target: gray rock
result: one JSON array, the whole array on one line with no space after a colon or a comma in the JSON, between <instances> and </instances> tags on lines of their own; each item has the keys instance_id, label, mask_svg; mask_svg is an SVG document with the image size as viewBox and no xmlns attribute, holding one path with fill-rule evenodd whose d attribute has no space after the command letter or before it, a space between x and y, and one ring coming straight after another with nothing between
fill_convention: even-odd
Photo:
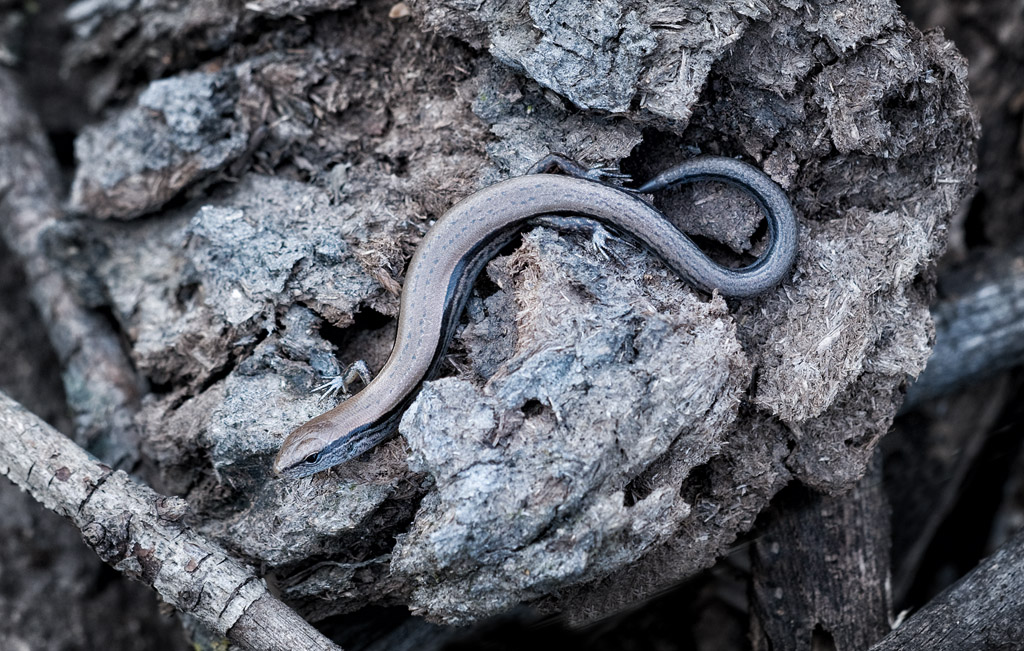
<instances>
[{"instance_id":1,"label":"gray rock","mask_svg":"<svg viewBox=\"0 0 1024 651\"><path fill-rule=\"evenodd\" d=\"M944 246L947 222L971 184L976 123L967 99L965 63L939 35L917 33L888 1L863 9L854 2L601 3L595 20L578 1L467 4L440 0L415 6L422 24L489 50L526 77L460 45L420 33L410 22L386 22L386 2L361 15L323 16L302 27L282 25L248 51L240 44L231 61L253 150L233 163L239 184L139 223L111 224L94 232L92 300L111 309L139 371L159 388L137 414L153 479L187 494L199 527L256 564L311 618L378 604L404 603L434 621L469 622L523 602L582 622L622 608L715 562L783 486L794 479L836 494L855 484L900 402L902 384L922 369L930 347L929 272ZM362 357L379 369L394 333L369 311L393 318L405 263L431 219L477 188L522 170L552 150L594 165L619 164L641 180L697 152L741 156L759 165L788 191L800 221L800 254L791 280L760 298L731 302L686 288L647 253L618 242L607 261L574 238L537 230L513 253L492 263L452 348L447 376L428 384L402 421L402 437L335 471L294 483L270 478L269 459L288 429L332 405L308 393L320 375ZM733 189L706 184L654 198L684 230L721 242L720 258L739 265L759 251L757 207ZM153 140L182 152L200 120L155 90L145 97L175 115ZM266 47L273 38L302 48Z\"/></svg>"},{"instance_id":2,"label":"gray rock","mask_svg":"<svg viewBox=\"0 0 1024 651\"><path fill-rule=\"evenodd\" d=\"M160 207L186 187L222 168L244 151L249 135L235 111L238 94L237 80L232 72L214 74L194 73L154 82L139 96L137 106L100 125L86 128L76 139L75 154L78 165L72 188L70 206L72 210L103 218L133 218Z\"/></svg>"},{"instance_id":3,"label":"gray rock","mask_svg":"<svg viewBox=\"0 0 1024 651\"><path fill-rule=\"evenodd\" d=\"M722 299L702 300L647 256L623 244L614 250L618 262L607 263L544 230L530 235L522 248L501 263L505 300L516 303L516 353L483 385L451 377L430 383L402 420L401 431L410 447L412 468L432 475L437 485L421 506L411 530L399 540L391 570L416 586L411 607L448 621L468 621L562 585L580 583L626 567L654 547L671 538L693 508L675 489L694 468L706 462L725 442L717 437L733 422L751 369L735 337L735 326ZM656 463L663 471L638 481Z\"/></svg>"}]
</instances>

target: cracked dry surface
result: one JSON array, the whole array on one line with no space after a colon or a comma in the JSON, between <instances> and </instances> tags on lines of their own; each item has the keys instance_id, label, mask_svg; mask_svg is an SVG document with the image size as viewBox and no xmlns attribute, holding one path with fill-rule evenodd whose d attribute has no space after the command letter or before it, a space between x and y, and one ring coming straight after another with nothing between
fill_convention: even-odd
<instances>
[{"instance_id":1,"label":"cracked dry surface","mask_svg":"<svg viewBox=\"0 0 1024 651\"><path fill-rule=\"evenodd\" d=\"M391 570L414 585L413 609L429 602L431 614L453 622L471 618L477 610L497 611L558 586L589 580L628 564L671 537L692 508L676 489L693 467L707 461L724 444L719 436L734 419L751 369L735 336L735 326L722 298L704 302L643 253L621 244L613 249L615 262L603 261L547 231L537 231L509 258L495 263L506 290L491 297L492 308L500 300L515 302L517 347L511 357L485 385L450 377L430 383L403 419L401 429L412 451L411 467L431 474L437 484L424 501L410 531L399 539ZM659 460L665 468L646 495L627 494L627 485Z\"/></svg>"},{"instance_id":2,"label":"cracked dry surface","mask_svg":"<svg viewBox=\"0 0 1024 651\"><path fill-rule=\"evenodd\" d=\"M887 1L654 3L605 0L592 19L579 1L472 2L412 2L418 22L387 20L388 3L268 24L268 32L215 55L220 70L238 80L214 124L245 136L247 147L190 179L164 210L157 200L147 215L130 223L83 221L52 238L84 294L119 323L136 366L155 388L136 415L153 484L189 497L198 526L235 552L263 566L285 596L313 619L378 603L403 603L431 619L467 623L524 601L581 622L615 611L711 564L754 520L778 489L793 479L836 493L856 482L895 412L903 383L922 369L930 347L930 269L943 248L947 222L971 184L976 126L966 94L964 62L939 34L919 34ZM307 392L319 379L362 357L378 369L389 349L405 263L431 220L475 188L519 172L551 150L594 164L618 161L641 180L698 151L742 157L759 165L788 191L800 221L800 253L791 280L760 298L728 302L687 289L647 253L617 242L606 261L576 238L538 229L489 266L466 312L443 378L428 384L402 421L402 437L335 471L292 483L269 477L270 458L289 429L330 406ZM654 199L684 230L715 240L718 256L737 263L758 250L756 206L729 188L703 184ZM100 24L78 38L99 42L108 33ZM161 82L188 86L196 81L183 71ZM116 133L117 114L92 135ZM153 130L160 145L182 135ZM143 115L131 101L121 114Z\"/></svg>"}]
</instances>

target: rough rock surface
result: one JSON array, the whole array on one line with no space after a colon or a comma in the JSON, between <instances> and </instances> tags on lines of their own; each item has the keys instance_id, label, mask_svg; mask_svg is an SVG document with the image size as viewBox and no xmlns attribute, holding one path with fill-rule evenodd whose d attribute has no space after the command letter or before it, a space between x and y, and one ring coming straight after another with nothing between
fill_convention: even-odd
<instances>
[{"instance_id":1,"label":"rough rock surface","mask_svg":"<svg viewBox=\"0 0 1024 651\"><path fill-rule=\"evenodd\" d=\"M693 469L717 454L726 443L720 436L734 420L751 368L736 338L735 326L722 299L705 302L640 251L622 248L613 266L541 230L490 274L506 290L491 297L483 311L515 315L515 343L509 357L485 384L452 377L431 383L402 420L401 430L412 450L411 468L433 475L436 485L424 500L410 531L399 539L391 571L417 587L413 599L452 620L507 608L526 596L542 595L553 586L578 583L627 565L673 537L679 523L691 515L691 506L677 489ZM487 338L472 347L507 346L507 336L489 337L472 324L463 336Z\"/></svg>"},{"instance_id":2,"label":"rough rock surface","mask_svg":"<svg viewBox=\"0 0 1024 651\"><path fill-rule=\"evenodd\" d=\"M244 151L249 136L243 125L237 124L234 108L238 98L237 80L232 73L194 73L172 80L156 80L139 96L136 108L120 113L110 122L84 129L75 142L78 167L71 193L71 209L98 217L132 218L159 207L185 187L221 168Z\"/></svg>"},{"instance_id":3,"label":"rough rock surface","mask_svg":"<svg viewBox=\"0 0 1024 651\"><path fill-rule=\"evenodd\" d=\"M273 19L298 18L324 11L339 10L353 5L355 0L250 0L244 3L222 0L183 3L170 0L79 0L68 7L64 17L76 36L67 44L63 69L65 76L88 74L92 81L87 96L87 104L97 111L114 98L121 98L130 93L131 76L162 77L171 71L194 67L210 57L216 57L236 43L265 31L265 23ZM275 36L287 38L288 30ZM286 39L277 44L287 46Z\"/></svg>"},{"instance_id":4,"label":"rough rock surface","mask_svg":"<svg viewBox=\"0 0 1024 651\"><path fill-rule=\"evenodd\" d=\"M388 20L388 3L265 23L266 31L228 47L213 38L202 73L187 58L149 69L164 77L133 98L124 89L140 66L117 60L91 81L92 94L128 101L89 137L115 138L122 120L154 118L144 110L158 87L169 97L201 80L233 76L240 88L230 116L208 131L172 120L106 161L105 178L129 178L151 147L170 152L161 174L186 180L175 192L196 195L132 223L81 221L53 240L54 255L66 259L85 293L120 325L135 366L154 388L135 418L146 435L143 470L156 486L188 497L200 529L265 569L284 596L316 618L374 603L404 603L431 619L466 623L524 600L582 621L620 608L712 563L789 480L840 493L857 482L899 404L902 384L922 369L930 346L929 271L944 246L945 225L972 183L975 122L966 94L964 62L939 33L919 34L888 1L655 3L607 0L598 4L548 0L523 3L413 2L414 19ZM490 265L453 348L447 376L428 385L401 423L402 437L335 471L292 483L270 478L269 459L287 430L329 406L308 393L321 376L361 357L377 370L388 352L404 263L431 219L476 187L519 172L551 150L591 163L615 163L642 179L697 151L745 157L787 189L800 220L800 255L791 280L759 299L727 302L685 287L648 254L618 243L605 261L579 240L542 229L526 236L520 248ZM708 184L655 198L685 230L717 241L720 257L739 261L759 246L757 209L733 190ZM69 63L119 43L116 26L148 15L133 5L100 1L75 5L91 21L67 53ZM247 144L192 175L187 151L206 151L224 138ZM203 28L230 41L240 34L236 19L214 19ZM101 195L84 209L93 217L117 213L118 197ZM139 205L151 211L168 200L142 185ZM183 134L218 135L190 150L180 144ZM131 31L136 47L160 31Z\"/></svg>"}]
</instances>

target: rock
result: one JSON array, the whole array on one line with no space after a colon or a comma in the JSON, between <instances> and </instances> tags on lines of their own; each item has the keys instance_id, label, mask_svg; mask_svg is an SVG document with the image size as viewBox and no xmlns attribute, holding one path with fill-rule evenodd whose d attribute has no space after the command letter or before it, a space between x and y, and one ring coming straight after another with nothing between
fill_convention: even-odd
<instances>
[{"instance_id":1,"label":"rock","mask_svg":"<svg viewBox=\"0 0 1024 651\"><path fill-rule=\"evenodd\" d=\"M235 110L238 94L237 80L233 73L194 73L152 83L139 97L137 106L100 125L84 129L76 140L75 153L78 166L71 192L71 209L100 218L134 218L160 207L186 187L221 169L245 150L249 134Z\"/></svg>"},{"instance_id":2,"label":"rock","mask_svg":"<svg viewBox=\"0 0 1024 651\"><path fill-rule=\"evenodd\" d=\"M154 212L139 223L79 223L91 242L77 258L82 290L118 322L137 368L157 389L137 414L153 483L174 486L188 496L198 527L266 569L283 594L316 618L375 604L404 603L431 620L465 623L524 602L581 623L620 609L712 564L753 522L779 489L794 479L834 495L855 485L900 403L904 382L921 371L932 341L927 303L950 217L972 185L976 122L966 94L966 64L939 33L919 34L890 2L668 3L602 2L594 15L576 0L481 5L439 1L410 3L414 21L388 19L392 3L276 24L254 42L240 42L195 80L234 74L240 99L209 128L194 130L171 97L150 90L98 129L110 144L122 119L139 125L144 97L172 117L149 140L185 161L188 133L199 134L201 153L241 125L247 147L183 181L174 208L159 210L166 198L133 203ZM800 222L800 254L791 279L760 298L728 301L687 288L648 253L617 242L606 261L575 238L540 229L490 265L457 335L445 376L427 385L401 422L402 437L333 472L291 484L269 477L270 456L289 429L329 406L308 393L322 375L363 357L378 369L389 351L405 263L431 220L473 190L523 170L551 150L597 165L617 164L640 181L697 152L744 157L764 169L789 193ZM720 260L742 265L762 247L757 206L734 189L706 183L653 198L683 229L705 238ZM226 85L205 97L199 104L218 107ZM420 24L469 44L421 33ZM237 185L215 174L227 164Z\"/></svg>"}]
</instances>

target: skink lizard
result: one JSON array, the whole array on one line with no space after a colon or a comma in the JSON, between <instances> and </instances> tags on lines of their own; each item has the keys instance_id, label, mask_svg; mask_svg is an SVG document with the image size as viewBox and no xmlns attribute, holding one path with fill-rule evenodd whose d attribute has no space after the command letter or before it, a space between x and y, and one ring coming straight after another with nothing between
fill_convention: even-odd
<instances>
[{"instance_id":1,"label":"skink lizard","mask_svg":"<svg viewBox=\"0 0 1024 651\"><path fill-rule=\"evenodd\" d=\"M476 279L485 264L534 218L555 215L574 215L593 219L635 239L659 256L670 268L696 288L733 297L747 297L765 292L786 278L797 253L797 226L793 211L783 191L759 169L735 159L705 156L686 161L630 191L578 176L535 174L514 178L492 185L464 199L439 218L423 239L410 262L402 292L396 340L391 353L380 373L363 389L333 409L305 423L287 436L274 462L274 472L285 477L304 477L349 460L395 435L399 419L422 385L436 374ZM739 269L725 268L711 259L658 210L637 196L661 190L674 185L708 180L729 183L752 195L767 219L768 241L764 252L754 263ZM570 163L557 166L570 171L582 169Z\"/></svg>"}]
</instances>

